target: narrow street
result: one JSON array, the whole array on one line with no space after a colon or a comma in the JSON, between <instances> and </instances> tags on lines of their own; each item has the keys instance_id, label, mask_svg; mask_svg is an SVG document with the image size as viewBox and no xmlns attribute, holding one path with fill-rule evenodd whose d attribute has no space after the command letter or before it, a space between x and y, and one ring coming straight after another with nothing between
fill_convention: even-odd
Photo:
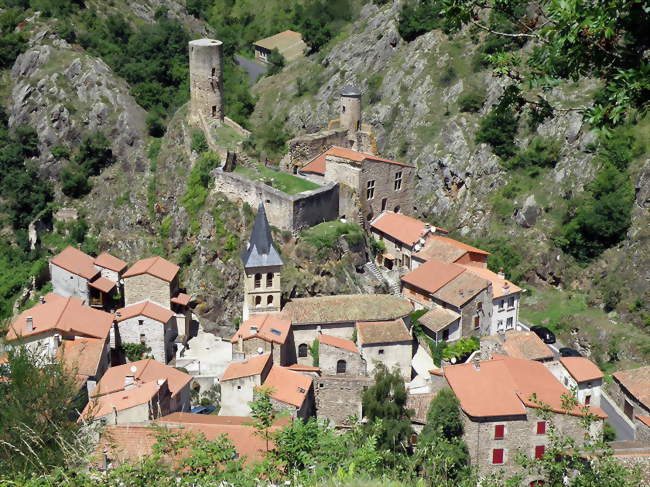
<instances>
[{"instance_id":1,"label":"narrow street","mask_svg":"<svg viewBox=\"0 0 650 487\"><path fill-rule=\"evenodd\" d=\"M238 55L235 55L235 60L237 64L241 67L248 73L249 79L249 83L251 86L256 83L257 80L267 72L267 66L250 60Z\"/></svg>"},{"instance_id":2,"label":"narrow street","mask_svg":"<svg viewBox=\"0 0 650 487\"><path fill-rule=\"evenodd\" d=\"M622 416L617 412L604 395L601 398L601 407L608 416L607 422L613 427L617 435L617 441L626 441L634 439L634 430Z\"/></svg>"}]
</instances>

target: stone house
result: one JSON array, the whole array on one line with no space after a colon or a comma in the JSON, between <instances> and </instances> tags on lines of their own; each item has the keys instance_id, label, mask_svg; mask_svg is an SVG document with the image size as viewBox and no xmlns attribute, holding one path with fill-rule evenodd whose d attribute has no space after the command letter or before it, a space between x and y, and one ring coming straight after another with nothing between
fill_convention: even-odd
<instances>
[{"instance_id":1,"label":"stone house","mask_svg":"<svg viewBox=\"0 0 650 487\"><path fill-rule=\"evenodd\" d=\"M5 338L8 343L17 343L25 345L34 352L39 354L47 361L54 361L64 340L73 340L77 338L89 338L107 342L112 334L113 330L113 315L84 305L81 299L73 297L65 298L51 293L40 299L39 303L19 314L12 322Z\"/></svg>"},{"instance_id":2,"label":"stone house","mask_svg":"<svg viewBox=\"0 0 650 487\"><path fill-rule=\"evenodd\" d=\"M390 270L394 267L413 270L412 255L421 250L430 235L447 233L447 231L403 214L386 211L377 216L370 224L370 233L377 241L382 242L386 250L376 258L378 264Z\"/></svg>"},{"instance_id":3,"label":"stone house","mask_svg":"<svg viewBox=\"0 0 650 487\"><path fill-rule=\"evenodd\" d=\"M418 308L432 309L438 307L450 310L460 315L460 328L462 337L488 335L492 325L492 286L490 282L469 271L462 265L446 263L436 259L431 259L401 278L402 290L402 295L413 303Z\"/></svg>"},{"instance_id":4,"label":"stone house","mask_svg":"<svg viewBox=\"0 0 650 487\"><path fill-rule=\"evenodd\" d=\"M255 59L260 62L268 63L270 54L273 49L277 49L282 56L289 62L303 56L308 47L303 40L301 33L287 30L274 35L257 41L253 44L255 52Z\"/></svg>"},{"instance_id":5,"label":"stone house","mask_svg":"<svg viewBox=\"0 0 650 487\"><path fill-rule=\"evenodd\" d=\"M355 416L357 421L363 417L362 408L362 396L364 391L374 383L372 378L365 376L346 376L340 375L325 375L314 378L314 383L317 417L326 419L335 427L348 427L352 425L349 419Z\"/></svg>"},{"instance_id":6,"label":"stone house","mask_svg":"<svg viewBox=\"0 0 650 487\"><path fill-rule=\"evenodd\" d=\"M269 389L272 404L277 411L287 411L292 418L299 418L306 420L315 414L315 405L313 385L313 381L311 377L278 365L273 365L263 383L263 386Z\"/></svg>"},{"instance_id":7,"label":"stone house","mask_svg":"<svg viewBox=\"0 0 650 487\"><path fill-rule=\"evenodd\" d=\"M130 390L151 383L155 383L160 380L165 380L170 397L165 400L170 412L179 411L190 411L190 385L193 378L186 373L152 359L144 359L122 365L109 368L100 380L91 396L95 398Z\"/></svg>"},{"instance_id":8,"label":"stone house","mask_svg":"<svg viewBox=\"0 0 650 487\"><path fill-rule=\"evenodd\" d=\"M443 342L454 342L461 338L461 331L460 314L445 308L436 306L428 311L417 320L421 325L421 330L436 343Z\"/></svg>"},{"instance_id":9,"label":"stone house","mask_svg":"<svg viewBox=\"0 0 650 487\"><path fill-rule=\"evenodd\" d=\"M643 367L615 372L613 375L613 382L609 390L610 394L616 405L622 409L627 417L634 423L636 427L635 438L639 440L643 439L650 440L650 366Z\"/></svg>"},{"instance_id":10,"label":"stone house","mask_svg":"<svg viewBox=\"0 0 650 487\"><path fill-rule=\"evenodd\" d=\"M66 369L75 375L77 382L81 387L86 389L86 396L89 398L95 390L97 382L99 381L110 366L110 349L108 337L104 338L72 337L74 338L63 339L57 355L57 360L65 365Z\"/></svg>"},{"instance_id":11,"label":"stone house","mask_svg":"<svg viewBox=\"0 0 650 487\"><path fill-rule=\"evenodd\" d=\"M301 175L319 184L332 182L339 183L339 215L344 218L356 219L359 215L369 223L376 215L388 210L398 213L412 214L413 208L415 166L405 163L379 157L375 155L359 152L341 147L333 146L313 159L297 172Z\"/></svg>"},{"instance_id":12,"label":"stone house","mask_svg":"<svg viewBox=\"0 0 650 487\"><path fill-rule=\"evenodd\" d=\"M430 235L420 250L416 251L412 256L413 264L413 269L432 259L436 259L446 263L453 263L467 265L480 268L487 268L487 258L490 254L485 251L448 237L437 232L437 234Z\"/></svg>"},{"instance_id":13,"label":"stone house","mask_svg":"<svg viewBox=\"0 0 650 487\"><path fill-rule=\"evenodd\" d=\"M295 346L293 342L293 333L291 329L291 322L278 312L273 314L254 314L247 320L243 322L231 339L233 360L242 360L252 356L269 353L273 355L273 362L283 366L296 363Z\"/></svg>"},{"instance_id":14,"label":"stone house","mask_svg":"<svg viewBox=\"0 0 650 487\"><path fill-rule=\"evenodd\" d=\"M353 341L338 337L321 333L318 338L319 342L319 365L322 376L344 376L355 377L367 375L366 364L361 355L356 345Z\"/></svg>"},{"instance_id":15,"label":"stone house","mask_svg":"<svg viewBox=\"0 0 650 487\"><path fill-rule=\"evenodd\" d=\"M407 393L406 409L411 410L413 414L411 418L412 427L417 434L421 433L423 428L427 423L427 415L431 401L435 398L436 393Z\"/></svg>"},{"instance_id":16,"label":"stone house","mask_svg":"<svg viewBox=\"0 0 650 487\"><path fill-rule=\"evenodd\" d=\"M561 357L558 362L561 367L548 367L551 372L568 388L576 391L576 396L579 402L586 405L592 405L600 407L602 392L602 387L604 375L597 365L588 359L583 357Z\"/></svg>"},{"instance_id":17,"label":"stone house","mask_svg":"<svg viewBox=\"0 0 650 487\"><path fill-rule=\"evenodd\" d=\"M279 312L281 308L281 280L280 273L284 264L273 242L270 228L263 203L260 202L249 242L246 249L242 252L241 257L244 269L244 290L243 319L247 320L252 315L260 313L268 313Z\"/></svg>"},{"instance_id":18,"label":"stone house","mask_svg":"<svg viewBox=\"0 0 650 487\"><path fill-rule=\"evenodd\" d=\"M544 363L551 362L554 358L554 353L535 333L528 331L520 331L510 330L504 333L482 337L480 341L481 353L481 357L485 359L490 359L497 355L506 355L510 357L536 361Z\"/></svg>"},{"instance_id":19,"label":"stone house","mask_svg":"<svg viewBox=\"0 0 650 487\"><path fill-rule=\"evenodd\" d=\"M312 365L313 360L309 352L309 348L322 332L335 337L344 338L349 340L353 338L356 322L361 321L382 321L402 319L407 320L413 308L409 301L401 297L392 295L378 295L361 294L357 295L347 295L325 296L294 299L287 303L283 310L283 314L291 320L296 352L297 362L302 365Z\"/></svg>"},{"instance_id":20,"label":"stone house","mask_svg":"<svg viewBox=\"0 0 650 487\"><path fill-rule=\"evenodd\" d=\"M562 397L571 394L540 362L504 357L493 360L462 364L444 368L444 376L431 376L445 381L460 401L464 426L464 439L468 447L472 465L477 467L479 475L497 474L502 475L512 475L520 470L516 459L518 452L533 458L541 458L549 441L549 423L540 415L541 403L549 407L553 414L551 420L560 434L571 437L580 444L584 441L584 431L582 421L585 414L581 405L566 411L562 406ZM602 430L602 420L608 416L598 407L588 406L589 412L597 417L597 421L591 426L590 434L599 435ZM540 479L533 477L525 479L525 486Z\"/></svg>"},{"instance_id":21,"label":"stone house","mask_svg":"<svg viewBox=\"0 0 650 487\"><path fill-rule=\"evenodd\" d=\"M84 304L100 308L113 309L113 295L122 291L119 280L120 274L126 266L125 262L107 253L103 253L94 258L73 247L69 246L50 260L49 269L54 293L64 297L74 297L80 299Z\"/></svg>"},{"instance_id":22,"label":"stone house","mask_svg":"<svg viewBox=\"0 0 650 487\"><path fill-rule=\"evenodd\" d=\"M362 356L367 364L368 373L371 377L378 363L382 363L390 370L397 368L408 383L412 377L411 363L415 344L412 336L402 319L388 321L372 322L361 321L356 323L357 337Z\"/></svg>"},{"instance_id":23,"label":"stone house","mask_svg":"<svg viewBox=\"0 0 650 487\"><path fill-rule=\"evenodd\" d=\"M121 343L127 343L142 344L151 349L151 355L158 361L164 364L168 363L174 356L174 341L178 335L178 331L175 314L169 309L149 301L143 301L117 310L115 314L116 325Z\"/></svg>"},{"instance_id":24,"label":"stone house","mask_svg":"<svg viewBox=\"0 0 650 487\"><path fill-rule=\"evenodd\" d=\"M171 309L171 299L178 294L179 287L178 276L180 267L161 257L157 256L139 260L130 267L123 275L124 283L124 301L126 307L145 301L150 301L166 309Z\"/></svg>"},{"instance_id":25,"label":"stone house","mask_svg":"<svg viewBox=\"0 0 650 487\"><path fill-rule=\"evenodd\" d=\"M226 369L220 380L221 388L221 408L218 415L225 416L246 416L250 414L251 410L248 403L254 400L254 393L256 388L261 386L270 372L273 362L271 354L258 355L260 356L251 357L245 360L231 363Z\"/></svg>"}]
</instances>

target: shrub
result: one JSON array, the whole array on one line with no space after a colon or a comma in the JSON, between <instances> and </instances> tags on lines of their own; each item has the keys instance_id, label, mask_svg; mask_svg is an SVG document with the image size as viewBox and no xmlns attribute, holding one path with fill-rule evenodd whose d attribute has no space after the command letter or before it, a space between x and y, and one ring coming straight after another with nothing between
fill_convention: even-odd
<instances>
[{"instance_id":1,"label":"shrub","mask_svg":"<svg viewBox=\"0 0 650 487\"><path fill-rule=\"evenodd\" d=\"M518 120L513 110L510 106L506 106L499 104L492 109L480 122L476 137L476 143L488 143L492 148L495 154L505 160L513 156L517 151L517 147L515 141L518 125Z\"/></svg>"},{"instance_id":2,"label":"shrub","mask_svg":"<svg viewBox=\"0 0 650 487\"><path fill-rule=\"evenodd\" d=\"M56 145L51 147L50 151L53 157L57 159L69 159L70 155L70 150L64 146L60 145Z\"/></svg>"},{"instance_id":3,"label":"shrub","mask_svg":"<svg viewBox=\"0 0 650 487\"><path fill-rule=\"evenodd\" d=\"M198 129L193 129L191 133L191 150L200 154L208 150L208 146L207 142L206 137L203 131Z\"/></svg>"},{"instance_id":4,"label":"shrub","mask_svg":"<svg viewBox=\"0 0 650 487\"><path fill-rule=\"evenodd\" d=\"M477 90L473 90L461 94L458 100L458 104L460 112L470 112L474 113L479 111L483 106L485 102L485 94L482 92Z\"/></svg>"},{"instance_id":5,"label":"shrub","mask_svg":"<svg viewBox=\"0 0 650 487\"><path fill-rule=\"evenodd\" d=\"M20 53L26 50L27 46L27 43L22 34L10 32L0 37L0 68L10 68Z\"/></svg>"},{"instance_id":6,"label":"shrub","mask_svg":"<svg viewBox=\"0 0 650 487\"><path fill-rule=\"evenodd\" d=\"M440 75L439 79L439 83L441 87L447 87L451 85L457 78L457 74L455 69L452 64L448 64L444 69Z\"/></svg>"},{"instance_id":7,"label":"shrub","mask_svg":"<svg viewBox=\"0 0 650 487\"><path fill-rule=\"evenodd\" d=\"M409 0L402 5L399 16L398 27L398 32L403 39L409 42L426 33L434 29L445 28L444 18L441 11L442 3L435 0Z\"/></svg>"},{"instance_id":8,"label":"shrub","mask_svg":"<svg viewBox=\"0 0 650 487\"><path fill-rule=\"evenodd\" d=\"M528 146L528 147L515 155L511 161L507 165L512 168L524 168L537 167L541 168L548 167L554 167L558 160L561 144L557 139L544 138L540 137L535 137Z\"/></svg>"},{"instance_id":9,"label":"shrub","mask_svg":"<svg viewBox=\"0 0 650 487\"><path fill-rule=\"evenodd\" d=\"M161 115L157 111L152 111L147 115L146 122L148 133L153 137L159 138L163 136L166 130L165 124Z\"/></svg>"},{"instance_id":10,"label":"shrub","mask_svg":"<svg viewBox=\"0 0 650 487\"><path fill-rule=\"evenodd\" d=\"M268 62L270 63L270 67L266 74L273 75L281 72L285 65L285 59L276 47L271 52L268 58Z\"/></svg>"},{"instance_id":11,"label":"shrub","mask_svg":"<svg viewBox=\"0 0 650 487\"><path fill-rule=\"evenodd\" d=\"M368 77L368 97L371 104L377 103L381 98L379 91L383 82L383 75L376 73Z\"/></svg>"},{"instance_id":12,"label":"shrub","mask_svg":"<svg viewBox=\"0 0 650 487\"><path fill-rule=\"evenodd\" d=\"M114 162L113 154L107 139L102 132L92 132L83 137L77 153L74 158L75 162L82 167L88 176L99 174L101 170Z\"/></svg>"},{"instance_id":13,"label":"shrub","mask_svg":"<svg viewBox=\"0 0 650 487\"><path fill-rule=\"evenodd\" d=\"M61 181L63 194L69 197L78 198L87 194L91 191L92 187L88 178L88 176L81 166L75 163L70 163L61 173L60 177Z\"/></svg>"},{"instance_id":14,"label":"shrub","mask_svg":"<svg viewBox=\"0 0 650 487\"><path fill-rule=\"evenodd\" d=\"M474 352L480 348L480 344L478 338L474 337L470 337L468 338L462 338L452 344L447 345L443 352L443 358L450 360L454 358L459 361L464 361Z\"/></svg>"},{"instance_id":15,"label":"shrub","mask_svg":"<svg viewBox=\"0 0 650 487\"><path fill-rule=\"evenodd\" d=\"M152 350L145 345L140 343L123 343L122 348L127 358L131 362L133 362L141 359L145 353L149 352Z\"/></svg>"}]
</instances>

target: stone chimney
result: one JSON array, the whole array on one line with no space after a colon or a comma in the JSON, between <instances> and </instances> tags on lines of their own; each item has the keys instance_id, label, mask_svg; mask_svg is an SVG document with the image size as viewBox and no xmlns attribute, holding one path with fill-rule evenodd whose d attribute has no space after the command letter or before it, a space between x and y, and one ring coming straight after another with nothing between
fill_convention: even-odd
<instances>
[{"instance_id":1,"label":"stone chimney","mask_svg":"<svg viewBox=\"0 0 650 487\"><path fill-rule=\"evenodd\" d=\"M30 333L34 331L33 319L31 316L27 316L29 317L26 317L26 330L29 334Z\"/></svg>"}]
</instances>

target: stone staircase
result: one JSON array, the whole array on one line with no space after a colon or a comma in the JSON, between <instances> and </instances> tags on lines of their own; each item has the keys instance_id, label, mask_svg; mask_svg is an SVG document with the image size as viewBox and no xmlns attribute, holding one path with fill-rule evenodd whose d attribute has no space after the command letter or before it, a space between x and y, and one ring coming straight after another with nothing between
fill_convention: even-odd
<instances>
[{"instance_id":1,"label":"stone staircase","mask_svg":"<svg viewBox=\"0 0 650 487\"><path fill-rule=\"evenodd\" d=\"M376 279L387 284L390 290L391 294L398 296L401 295L401 291L400 284L392 280L385 276L373 261L369 261L364 266Z\"/></svg>"}]
</instances>

